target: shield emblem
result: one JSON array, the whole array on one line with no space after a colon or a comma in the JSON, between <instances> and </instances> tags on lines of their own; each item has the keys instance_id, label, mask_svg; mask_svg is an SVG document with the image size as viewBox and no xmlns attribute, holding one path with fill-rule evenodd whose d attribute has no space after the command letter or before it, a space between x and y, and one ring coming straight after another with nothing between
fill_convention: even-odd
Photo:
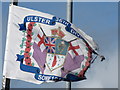
<instances>
[{"instance_id":1,"label":"shield emblem","mask_svg":"<svg viewBox=\"0 0 120 90\"><path fill-rule=\"evenodd\" d=\"M64 65L65 60L69 45L69 43L65 41L60 38L54 37L46 37L45 40L45 44L47 52L46 61L47 65L50 70L51 71L52 71Z\"/></svg>"}]
</instances>

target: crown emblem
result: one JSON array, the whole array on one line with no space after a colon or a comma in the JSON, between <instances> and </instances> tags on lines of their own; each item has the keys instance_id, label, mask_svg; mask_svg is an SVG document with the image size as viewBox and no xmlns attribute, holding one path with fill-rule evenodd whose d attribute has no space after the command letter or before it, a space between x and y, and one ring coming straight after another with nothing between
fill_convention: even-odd
<instances>
[{"instance_id":1,"label":"crown emblem","mask_svg":"<svg viewBox=\"0 0 120 90\"><path fill-rule=\"evenodd\" d=\"M62 32L61 27L56 28L58 29L52 29L51 31L52 35L56 36L57 37L63 38L65 35L63 31Z\"/></svg>"}]
</instances>

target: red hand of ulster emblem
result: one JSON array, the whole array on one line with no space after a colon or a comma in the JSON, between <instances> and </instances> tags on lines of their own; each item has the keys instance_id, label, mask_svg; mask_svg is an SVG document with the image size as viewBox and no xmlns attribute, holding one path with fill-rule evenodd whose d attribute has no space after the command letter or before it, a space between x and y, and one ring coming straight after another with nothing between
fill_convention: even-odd
<instances>
[{"instance_id":1,"label":"red hand of ulster emblem","mask_svg":"<svg viewBox=\"0 0 120 90\"><path fill-rule=\"evenodd\" d=\"M56 58L57 60L56 56L55 54L54 59L52 65L53 68L56 64L57 61Z\"/></svg>"}]
</instances>

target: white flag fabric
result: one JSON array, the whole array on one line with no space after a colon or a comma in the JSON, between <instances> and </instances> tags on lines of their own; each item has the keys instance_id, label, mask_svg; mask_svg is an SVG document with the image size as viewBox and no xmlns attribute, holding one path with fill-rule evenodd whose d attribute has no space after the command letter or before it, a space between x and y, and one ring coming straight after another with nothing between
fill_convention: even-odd
<instances>
[{"instance_id":1,"label":"white flag fabric","mask_svg":"<svg viewBox=\"0 0 120 90\"><path fill-rule=\"evenodd\" d=\"M45 81L47 82L56 81L78 81L84 79L84 75L86 70L87 70L90 65L90 61L92 60L92 52L97 50L95 49L99 48L97 46L91 37L86 34L81 30L77 28L71 23L65 20L49 14L17 6L11 5L9 8L8 33L7 31L7 35L6 46L5 55L3 75L7 78L16 79L34 83L39 84Z\"/></svg>"}]
</instances>

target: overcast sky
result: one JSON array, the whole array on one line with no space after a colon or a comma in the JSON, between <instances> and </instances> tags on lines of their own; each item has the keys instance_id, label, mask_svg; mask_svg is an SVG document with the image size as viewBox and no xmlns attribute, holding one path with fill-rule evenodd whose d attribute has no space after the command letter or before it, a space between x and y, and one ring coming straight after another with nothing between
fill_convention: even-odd
<instances>
[{"instance_id":1,"label":"overcast sky","mask_svg":"<svg viewBox=\"0 0 120 90\"><path fill-rule=\"evenodd\" d=\"M116 2L74 2L73 9L73 24L74 24L79 28L81 29L89 35L93 37L99 46L100 50L100 53L104 55L106 57L106 61L102 62L98 59L92 64L91 68L87 71L86 76L87 76L87 80L78 82L72 83L72 88L117 88L118 86L118 3ZM61 18L66 19L66 2L39 2L35 3L35 2L30 3L20 2L19 5L25 7L51 14L52 14ZM14 88L19 88L23 87L32 88L30 87L37 88L43 88L47 87L54 88L54 87L61 88L59 87L65 88L65 82L51 83L43 84L39 85L28 83L23 81L15 80L11 80L11 87ZM0 61L4 61L3 60L5 44L7 28L8 10L9 3L8 2L4 2L3 4L2 2L2 40L3 50L0 54ZM1 65L0 66L4 63L2 62L0 63ZM0 75L1 77L2 72L0 69L1 74ZM90 0L85 0L88 1ZM112 0L107 0L110 1ZM3 52L3 55L1 55L2 54ZM95 0L91 0L93 1ZM115 1L117 0L113 0ZM1 51L1 47L0 49Z\"/></svg>"}]
</instances>

